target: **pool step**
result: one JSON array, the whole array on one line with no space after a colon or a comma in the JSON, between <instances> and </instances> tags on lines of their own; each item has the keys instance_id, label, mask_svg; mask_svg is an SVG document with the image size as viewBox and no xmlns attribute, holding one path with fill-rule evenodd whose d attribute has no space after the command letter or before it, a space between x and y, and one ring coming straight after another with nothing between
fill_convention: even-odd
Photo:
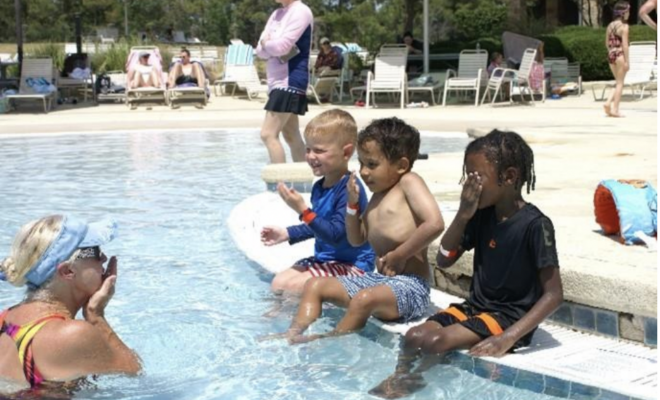
<instances>
[{"instance_id":1,"label":"pool step","mask_svg":"<svg viewBox=\"0 0 660 400\"><path fill-rule=\"evenodd\" d=\"M502 376L518 376L525 372L524 380L532 379L533 383L528 389L557 396L571 398L578 395L608 399L630 398L657 399L657 350L640 345L575 331L561 326L543 323L536 332L530 346L500 358L484 357L477 360L508 369ZM297 223L297 215L284 204L276 193L268 192L249 197L232 210L227 222L234 241L239 249L249 258L271 272L275 273L291 266L295 261L313 254L313 241L309 240L292 246L285 244L266 248L260 241L260 229L267 225L285 226ZM461 298L433 289L430 297L434 306L429 308L429 316L438 308L446 308L450 303L461 302ZM372 318L372 322L393 333L403 334L414 325L423 321L407 324L395 324L383 323Z\"/></svg>"}]
</instances>

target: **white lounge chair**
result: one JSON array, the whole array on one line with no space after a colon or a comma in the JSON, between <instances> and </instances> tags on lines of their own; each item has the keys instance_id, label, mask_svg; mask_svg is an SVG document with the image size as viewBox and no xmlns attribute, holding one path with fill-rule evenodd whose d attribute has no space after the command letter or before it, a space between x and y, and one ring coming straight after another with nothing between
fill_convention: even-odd
<instances>
[{"instance_id":1,"label":"white lounge chair","mask_svg":"<svg viewBox=\"0 0 660 400\"><path fill-rule=\"evenodd\" d=\"M438 75L443 75L440 73L436 74L425 74L430 76L430 82L420 85L418 81L420 78L408 80L407 89L409 99L413 97L416 94L430 94L432 105L437 105L436 99L439 100L441 93L444 84L442 79L438 79Z\"/></svg>"},{"instance_id":2,"label":"white lounge chair","mask_svg":"<svg viewBox=\"0 0 660 400\"><path fill-rule=\"evenodd\" d=\"M652 77L655 66L656 58L656 42L650 41L645 42L631 42L629 48L629 70L624 79L624 87L630 87L634 97L640 88L640 94L638 99L643 99L646 89L650 89L652 85ZM613 88L617 85L614 81L604 86L600 97L597 97L595 86L592 86L592 92L595 100L605 100L605 96L607 88Z\"/></svg>"},{"instance_id":3,"label":"white lounge chair","mask_svg":"<svg viewBox=\"0 0 660 400\"><path fill-rule=\"evenodd\" d=\"M408 55L408 49L406 45L404 44L386 44L382 45L379 51L379 55Z\"/></svg>"},{"instance_id":4,"label":"white lounge chair","mask_svg":"<svg viewBox=\"0 0 660 400\"><path fill-rule=\"evenodd\" d=\"M261 93L268 93L268 86L264 81L260 80L256 67L253 65L244 65L242 66L236 66L232 69L233 73L231 78L234 85L231 95L234 96L237 89L245 91L250 101Z\"/></svg>"},{"instance_id":5,"label":"white lounge chair","mask_svg":"<svg viewBox=\"0 0 660 400\"><path fill-rule=\"evenodd\" d=\"M308 86L307 94L313 96L316 101L319 105L322 105L321 97L326 97L332 101L333 97L339 98L339 95L336 89L336 86L339 79L338 75L332 76L326 76L322 74L317 77L313 77L312 82Z\"/></svg>"},{"instance_id":6,"label":"white lounge chair","mask_svg":"<svg viewBox=\"0 0 660 400\"><path fill-rule=\"evenodd\" d=\"M221 78L213 82L214 88L214 94L217 96L221 95L225 86L235 85L236 81L234 77L238 75L245 75L242 71L242 67L247 66L254 65L254 49L250 44L236 43L232 40L232 44L228 46L225 52L223 74Z\"/></svg>"},{"instance_id":7,"label":"white lounge chair","mask_svg":"<svg viewBox=\"0 0 660 400\"><path fill-rule=\"evenodd\" d=\"M482 105L485 101L486 97L490 97L490 91L494 90L495 92L492 97L491 104L494 104L496 98L501 89L503 83L510 83L510 89L509 98L512 102L512 91L514 82L518 85L520 96L524 99L523 93L527 90L533 103L533 93L530 84L530 77L533 64L537 53L536 49L526 49L523 54L522 60L518 70L503 68L498 68L494 69L489 79L481 101Z\"/></svg>"},{"instance_id":8,"label":"white lounge chair","mask_svg":"<svg viewBox=\"0 0 660 400\"><path fill-rule=\"evenodd\" d=\"M480 88L487 83L487 70L488 52L485 50L464 50L460 52L458 73L454 70L448 69L445 81L443 97L443 107L446 103L447 93L452 90L467 91L476 91L475 102L475 106L478 106L479 98Z\"/></svg>"},{"instance_id":9,"label":"white lounge chair","mask_svg":"<svg viewBox=\"0 0 660 400\"><path fill-rule=\"evenodd\" d=\"M366 102L365 106L368 108L372 94L381 93L398 93L400 97L400 107L404 108L406 97L407 78L406 69L406 54L402 53L392 55L386 54L376 56L374 72L368 71L366 86Z\"/></svg>"},{"instance_id":10,"label":"white lounge chair","mask_svg":"<svg viewBox=\"0 0 660 400\"><path fill-rule=\"evenodd\" d=\"M52 107L52 101L57 97L57 90L52 84L54 77L53 59L49 58L27 58L23 60L21 71L21 79L19 85L19 94L5 96L9 101L24 100L39 100L43 102L44 112L47 113Z\"/></svg>"}]
</instances>

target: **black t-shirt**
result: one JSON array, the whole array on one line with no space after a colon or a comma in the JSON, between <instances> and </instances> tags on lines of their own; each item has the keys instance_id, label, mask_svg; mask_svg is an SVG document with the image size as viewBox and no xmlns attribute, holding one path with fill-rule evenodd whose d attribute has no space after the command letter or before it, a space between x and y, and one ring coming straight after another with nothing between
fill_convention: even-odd
<instances>
[{"instance_id":1,"label":"black t-shirt","mask_svg":"<svg viewBox=\"0 0 660 400\"><path fill-rule=\"evenodd\" d=\"M559 267L558 261L553 223L538 208L531 204L527 204L510 218L500 223L496 221L495 206L478 211L468 223L462 241L462 249L469 250L475 248L473 276L468 303L485 312L499 312L515 321L525 315L539 299L543 293L539 277L539 269L547 267Z\"/></svg>"}]
</instances>

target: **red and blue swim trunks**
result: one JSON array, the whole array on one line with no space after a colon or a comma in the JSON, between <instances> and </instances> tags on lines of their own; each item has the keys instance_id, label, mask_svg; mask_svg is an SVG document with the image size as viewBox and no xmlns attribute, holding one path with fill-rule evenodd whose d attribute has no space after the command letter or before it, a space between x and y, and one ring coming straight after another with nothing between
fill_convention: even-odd
<instances>
[{"instance_id":1,"label":"red and blue swim trunks","mask_svg":"<svg viewBox=\"0 0 660 400\"><path fill-rule=\"evenodd\" d=\"M364 271L350 263L335 261L320 262L313 257L308 257L298 261L293 265L307 268L313 277L327 277L350 276L360 276L364 275Z\"/></svg>"}]
</instances>

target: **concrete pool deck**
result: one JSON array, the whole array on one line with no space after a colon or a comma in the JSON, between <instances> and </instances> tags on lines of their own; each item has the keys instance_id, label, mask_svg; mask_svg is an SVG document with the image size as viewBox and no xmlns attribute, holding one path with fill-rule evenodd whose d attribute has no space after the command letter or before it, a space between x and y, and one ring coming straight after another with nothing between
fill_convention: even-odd
<instances>
[{"instance_id":1,"label":"concrete pool deck","mask_svg":"<svg viewBox=\"0 0 660 400\"><path fill-rule=\"evenodd\" d=\"M621 106L625 119L605 118L601 102L595 102L589 92L579 97L570 97L528 105L475 107L468 105L414 109L383 108L371 109L345 106L362 127L374 118L397 116L423 130L443 132L464 132L469 128L485 130L497 127L515 130L525 137L533 147L536 157L537 189L525 197L540 207L555 223L567 301L652 319L657 319L657 253L640 246L624 246L600 234L593 215L593 192L602 179L644 179L657 186L657 97L648 97L641 101L630 101L627 96ZM132 111L120 104L102 104L98 106L60 107L48 114L39 113L37 106L24 113L0 114L0 138L9 134L25 135L39 133L113 131L144 129L185 129L258 128L263 118L264 96L252 102L244 98L212 97L211 102L203 111L187 106L175 111L163 106ZM416 167L440 202L457 203L460 193L458 182L461 174L462 153L431 155L430 160L418 163ZM264 176L288 178L309 176L308 167L303 164L265 169ZM639 332L641 321L630 320L631 338L644 342L644 332ZM310 106L310 111L301 121L302 126L314 116L332 106ZM471 263L467 257L462 265L453 270L468 277ZM445 287L453 294L460 294L464 287Z\"/></svg>"}]
</instances>

